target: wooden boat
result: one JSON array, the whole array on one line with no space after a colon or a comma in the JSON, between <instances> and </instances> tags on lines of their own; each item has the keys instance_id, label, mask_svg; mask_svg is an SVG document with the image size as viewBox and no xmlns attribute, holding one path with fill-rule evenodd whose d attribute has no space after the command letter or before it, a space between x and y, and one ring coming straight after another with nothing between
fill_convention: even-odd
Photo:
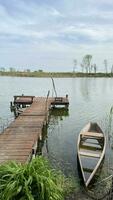
<instances>
[{"instance_id":1,"label":"wooden boat","mask_svg":"<svg viewBox=\"0 0 113 200\"><path fill-rule=\"evenodd\" d=\"M104 134L100 127L99 127L97 123L88 123L81 131L78 138L77 151L79 164L80 166L83 179L85 186L88 187L88 186L94 177L97 171L100 166L105 155L106 141L105 135Z\"/></svg>"}]
</instances>

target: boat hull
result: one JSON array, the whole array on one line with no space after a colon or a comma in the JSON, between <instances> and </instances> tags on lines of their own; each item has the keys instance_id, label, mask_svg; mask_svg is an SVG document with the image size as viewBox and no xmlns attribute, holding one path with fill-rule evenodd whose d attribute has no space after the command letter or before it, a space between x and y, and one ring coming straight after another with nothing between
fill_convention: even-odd
<instances>
[{"instance_id":1,"label":"boat hull","mask_svg":"<svg viewBox=\"0 0 113 200\"><path fill-rule=\"evenodd\" d=\"M100 127L99 127L97 123L88 123L81 131L78 137L77 148L77 156L79 165L84 183L86 187L88 187L90 183L94 180L96 172L100 167L104 158L105 154L106 143L106 139L104 134Z\"/></svg>"}]
</instances>

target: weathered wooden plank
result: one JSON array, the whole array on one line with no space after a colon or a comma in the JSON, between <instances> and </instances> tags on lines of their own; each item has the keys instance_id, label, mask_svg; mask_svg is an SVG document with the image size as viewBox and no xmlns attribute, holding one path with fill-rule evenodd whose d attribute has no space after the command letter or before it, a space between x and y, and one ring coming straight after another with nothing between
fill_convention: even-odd
<instances>
[{"instance_id":1,"label":"weathered wooden plank","mask_svg":"<svg viewBox=\"0 0 113 200\"><path fill-rule=\"evenodd\" d=\"M28 161L31 157L32 151L36 152L37 142L38 138L41 136L42 130L43 127L47 119L47 117L49 113L49 109L52 103L54 104L55 102L55 98L49 98L43 97L25 96L14 96L14 103L20 105L30 104L32 105L28 107L19 115L20 116L14 120L9 126L10 127L6 128L2 134L0 134L0 163L5 162L11 160L15 160L23 163ZM67 98L62 98L61 96L62 101L60 101L60 98L56 99L56 102L59 103L59 101L65 105L65 102L67 105L68 101Z\"/></svg>"},{"instance_id":2,"label":"weathered wooden plank","mask_svg":"<svg viewBox=\"0 0 113 200\"><path fill-rule=\"evenodd\" d=\"M85 152L79 151L80 155L83 156L96 158L100 158L100 154L98 153L99 154L90 152Z\"/></svg>"},{"instance_id":3,"label":"weathered wooden plank","mask_svg":"<svg viewBox=\"0 0 113 200\"><path fill-rule=\"evenodd\" d=\"M81 134L84 138L84 136L88 137L88 136L92 137L96 137L103 138L104 137L102 133L92 132L82 132Z\"/></svg>"},{"instance_id":4,"label":"weathered wooden plank","mask_svg":"<svg viewBox=\"0 0 113 200\"><path fill-rule=\"evenodd\" d=\"M31 152L32 151L3 151L1 152L0 153L0 157L3 156L29 156Z\"/></svg>"},{"instance_id":5,"label":"weathered wooden plank","mask_svg":"<svg viewBox=\"0 0 113 200\"><path fill-rule=\"evenodd\" d=\"M4 135L12 133L11 134L13 133L16 134L21 134L25 133L29 134L30 132L32 134L39 133L40 135L41 131L40 127L32 127L32 129L31 129L27 127L18 127L18 129L13 127L11 129L11 127L4 130L6 131L2 134L0 134L0 136L6 134Z\"/></svg>"},{"instance_id":6,"label":"weathered wooden plank","mask_svg":"<svg viewBox=\"0 0 113 200\"><path fill-rule=\"evenodd\" d=\"M27 148L32 149L34 143L32 143L26 144L26 140L25 143L16 144L15 142L15 144L7 143L7 146L5 143L1 145L0 144L0 149L4 148L7 149L7 148L14 149L12 148L16 149L20 148L18 149L23 148ZM4 146L4 144L5 144L5 145Z\"/></svg>"},{"instance_id":7,"label":"weathered wooden plank","mask_svg":"<svg viewBox=\"0 0 113 200\"><path fill-rule=\"evenodd\" d=\"M13 160L17 160L21 159L22 160L26 160L28 156L24 155L19 155L17 156L13 155L9 156L11 155L6 155L1 157L3 158L1 159L0 157L0 160L11 160L12 159Z\"/></svg>"}]
</instances>

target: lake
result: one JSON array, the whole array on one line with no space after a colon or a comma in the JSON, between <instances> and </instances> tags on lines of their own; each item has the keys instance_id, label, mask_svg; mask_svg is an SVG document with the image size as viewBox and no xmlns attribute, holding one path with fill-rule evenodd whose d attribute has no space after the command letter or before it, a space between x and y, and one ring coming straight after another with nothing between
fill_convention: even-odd
<instances>
[{"instance_id":1,"label":"lake","mask_svg":"<svg viewBox=\"0 0 113 200\"><path fill-rule=\"evenodd\" d=\"M70 103L68 112L60 110L55 112L51 114L50 121L45 139L43 144L42 153L48 157L52 161L53 165L63 170L66 175L72 175L78 178L77 161L77 151L76 153L77 145L77 141L78 135L81 129L90 121L97 122L105 133L107 138L107 146L105 159L104 163L104 167L107 168L113 165L113 108L112 110L113 102L113 78L54 78L54 80L58 96L65 96L67 93L69 96L69 103ZM35 78L13 77L0 77L0 86L1 90L0 95L0 115L1 129L3 128L3 124L7 125L13 118L13 113L10 112L10 101L12 101L14 95L19 95L23 94L26 95L43 96L47 96L48 90L50 90L50 96L54 96L54 92L52 82L50 78Z\"/></svg>"}]
</instances>

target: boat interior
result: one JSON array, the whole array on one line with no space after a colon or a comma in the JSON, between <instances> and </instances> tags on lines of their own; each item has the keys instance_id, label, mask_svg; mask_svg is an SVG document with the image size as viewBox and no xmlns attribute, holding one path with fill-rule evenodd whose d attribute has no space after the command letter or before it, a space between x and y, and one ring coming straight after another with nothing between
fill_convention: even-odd
<instances>
[{"instance_id":1,"label":"boat interior","mask_svg":"<svg viewBox=\"0 0 113 200\"><path fill-rule=\"evenodd\" d=\"M104 136L102 131L95 122L94 124L93 123L89 128L89 130L81 132L80 135L79 153L81 160L82 166L84 173L86 183L90 176L97 164L101 156L103 148L104 142Z\"/></svg>"}]
</instances>

